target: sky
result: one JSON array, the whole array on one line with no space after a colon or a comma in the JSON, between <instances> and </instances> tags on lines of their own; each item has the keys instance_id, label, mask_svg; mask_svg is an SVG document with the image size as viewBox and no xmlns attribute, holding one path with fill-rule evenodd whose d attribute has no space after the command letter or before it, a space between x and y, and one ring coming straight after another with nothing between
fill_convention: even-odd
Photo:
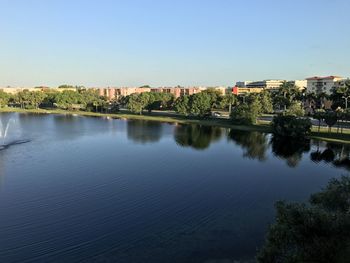
<instances>
[{"instance_id":1,"label":"sky","mask_svg":"<svg viewBox=\"0 0 350 263\"><path fill-rule=\"evenodd\" d=\"M236 81L245 80L276 79L303 79L310 76L321 75L338 75L350 78L350 30L348 14L350 7L350 0L90 0L0 0L0 86L57 86L61 84L83 85L88 87L149 85L154 86L196 85L215 86L219 85L232 86Z\"/></svg>"}]
</instances>

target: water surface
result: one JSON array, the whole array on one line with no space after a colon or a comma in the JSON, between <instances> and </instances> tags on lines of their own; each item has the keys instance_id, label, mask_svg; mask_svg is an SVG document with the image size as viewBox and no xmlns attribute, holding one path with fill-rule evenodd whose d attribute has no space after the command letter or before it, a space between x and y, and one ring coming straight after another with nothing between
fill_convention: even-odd
<instances>
[{"instance_id":1,"label":"water surface","mask_svg":"<svg viewBox=\"0 0 350 263\"><path fill-rule=\"evenodd\" d=\"M297 143L274 138L267 134L193 125L179 125L156 122L119 120L58 115L0 114L2 129L8 124L8 131L3 143L19 140L29 140L28 143L14 145L0 151L0 262L197 262L218 262L223 259L246 261L253 259L257 249L262 245L268 224L274 220L274 202L278 200L305 201L309 195L325 186L330 178L338 177L349 172L349 147L312 141Z\"/></svg>"}]
</instances>

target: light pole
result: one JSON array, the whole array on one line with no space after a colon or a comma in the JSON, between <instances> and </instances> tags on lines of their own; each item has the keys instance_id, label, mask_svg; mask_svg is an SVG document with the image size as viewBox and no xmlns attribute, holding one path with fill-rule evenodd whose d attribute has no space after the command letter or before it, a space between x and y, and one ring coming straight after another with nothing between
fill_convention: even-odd
<instances>
[{"instance_id":1,"label":"light pole","mask_svg":"<svg viewBox=\"0 0 350 263\"><path fill-rule=\"evenodd\" d=\"M341 97L345 99L345 109L347 109L348 99L349 97L350 99L350 96L343 96Z\"/></svg>"}]
</instances>

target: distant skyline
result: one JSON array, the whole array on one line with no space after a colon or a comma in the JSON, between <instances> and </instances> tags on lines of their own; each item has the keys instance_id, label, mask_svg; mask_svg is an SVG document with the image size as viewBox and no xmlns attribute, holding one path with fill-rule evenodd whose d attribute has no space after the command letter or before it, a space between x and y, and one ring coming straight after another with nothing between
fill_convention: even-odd
<instances>
[{"instance_id":1,"label":"distant skyline","mask_svg":"<svg viewBox=\"0 0 350 263\"><path fill-rule=\"evenodd\" d=\"M201 85L205 86L232 85L237 81L268 79L302 79L316 75L338 75L350 78L350 29L348 20L349 0L247 0L243 1L233 0L123 0L102 0L98 1L80 0L0 0L1 13L0 20L0 86L57 86L61 84L92 86L172 86L179 85L190 86Z\"/></svg>"}]
</instances>

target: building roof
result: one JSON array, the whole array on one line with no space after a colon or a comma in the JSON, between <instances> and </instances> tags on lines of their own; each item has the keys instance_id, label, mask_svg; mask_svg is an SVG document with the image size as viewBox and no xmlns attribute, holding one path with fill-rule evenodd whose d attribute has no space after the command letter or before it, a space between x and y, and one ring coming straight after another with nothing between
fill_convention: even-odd
<instances>
[{"instance_id":1,"label":"building roof","mask_svg":"<svg viewBox=\"0 0 350 263\"><path fill-rule=\"evenodd\" d=\"M318 80L329 79L334 80L336 78L343 78L339 76L326 76L322 77L318 76L313 76L315 77L306 78L306 80Z\"/></svg>"}]
</instances>

